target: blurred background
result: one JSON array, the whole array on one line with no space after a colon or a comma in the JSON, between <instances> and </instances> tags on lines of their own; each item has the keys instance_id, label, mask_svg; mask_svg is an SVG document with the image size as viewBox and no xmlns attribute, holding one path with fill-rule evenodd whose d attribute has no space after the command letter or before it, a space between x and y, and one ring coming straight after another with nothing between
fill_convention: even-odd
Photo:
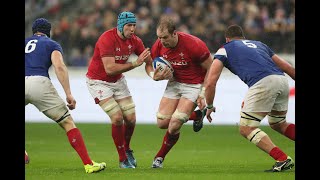
<instances>
[{"instance_id":1,"label":"blurred background","mask_svg":"<svg viewBox=\"0 0 320 180\"><path fill-rule=\"evenodd\" d=\"M276 53L294 54L295 50L295 0L25 0L25 35L26 37L32 34L31 27L32 22L38 17L43 17L48 19L53 25L52 32L52 38L63 45L66 64L75 67L87 66L89 59L92 54L95 43L98 38L104 31L116 26L117 16L121 11L130 11L136 14L138 23L136 33L143 41L146 47L151 47L156 38L156 32L155 27L157 21L162 14L168 14L172 16L177 24L178 30L193 34L204 40L213 54L224 42L224 31L227 26L236 23L242 26L248 39L257 39L267 43Z\"/></svg>"},{"instance_id":2,"label":"blurred background","mask_svg":"<svg viewBox=\"0 0 320 180\"><path fill-rule=\"evenodd\" d=\"M88 63L92 55L96 40L105 31L116 26L117 16L121 11L130 11L136 14L137 20L136 34L142 39L146 47L151 47L156 39L156 24L161 15L166 14L173 17L179 30L195 35L205 42L213 55L225 41L224 32L227 26L237 23L243 27L247 39L259 40L267 44L278 54L295 67L295 0L125 0L25 0L25 38L32 35L31 27L34 20L40 17L47 18L52 24L51 34L53 39L62 45L64 52L64 60L68 67L70 75L70 81L73 94L77 100L77 108L72 113L76 121L85 122L105 122L109 123L107 115L95 104L88 91L85 83L85 79ZM156 123L155 115L167 81L153 81L145 74L144 65L125 73L128 85L136 105L137 123ZM247 89L245 84L225 68L218 83L215 101L216 110L214 124L237 124L239 117L240 105ZM288 114L288 122L295 122L295 82L289 76L290 94ZM32 106L26 106L26 121L51 121ZM57 79L52 75L52 81L63 98L64 93ZM128 60L137 57L133 55Z\"/></svg>"}]
</instances>

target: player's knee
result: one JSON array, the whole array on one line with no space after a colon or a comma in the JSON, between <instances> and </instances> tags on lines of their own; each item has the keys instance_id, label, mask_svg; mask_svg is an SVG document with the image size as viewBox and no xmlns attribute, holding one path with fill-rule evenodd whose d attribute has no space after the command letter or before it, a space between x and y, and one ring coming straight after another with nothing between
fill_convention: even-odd
<instances>
[{"instance_id":1,"label":"player's knee","mask_svg":"<svg viewBox=\"0 0 320 180\"><path fill-rule=\"evenodd\" d=\"M116 113L121 110L120 109L120 108L117 102L112 98L110 99L106 102L105 103L100 105L101 107L104 111L105 112L110 116L108 117L112 117L112 115L115 119L117 116L121 116L121 120L122 118L122 114L120 113ZM116 115L119 114L121 115Z\"/></svg>"},{"instance_id":2,"label":"player's knee","mask_svg":"<svg viewBox=\"0 0 320 180\"><path fill-rule=\"evenodd\" d=\"M286 115L273 115L269 114L268 116L267 114L269 124L272 128L273 125L275 128L279 126L285 122L286 122Z\"/></svg>"},{"instance_id":3,"label":"player's knee","mask_svg":"<svg viewBox=\"0 0 320 180\"><path fill-rule=\"evenodd\" d=\"M267 136L267 134L260 129L258 128L257 128L252 131L251 132L247 137L247 139L251 142L256 145L260 142L263 137Z\"/></svg>"},{"instance_id":4,"label":"player's knee","mask_svg":"<svg viewBox=\"0 0 320 180\"><path fill-rule=\"evenodd\" d=\"M264 117L264 116L259 115L255 113L249 112L240 112L240 117L241 115L240 122L240 126L259 127L258 126L260 125L261 121Z\"/></svg>"},{"instance_id":5,"label":"player's knee","mask_svg":"<svg viewBox=\"0 0 320 180\"><path fill-rule=\"evenodd\" d=\"M179 120L183 123L187 122L189 118L189 115L185 113L181 112L177 109L176 110L173 114L172 117Z\"/></svg>"},{"instance_id":6,"label":"player's knee","mask_svg":"<svg viewBox=\"0 0 320 180\"><path fill-rule=\"evenodd\" d=\"M119 104L120 108L122 111L123 115L127 116L128 115L134 114L135 112L135 105L132 99L131 98L127 101L120 101Z\"/></svg>"},{"instance_id":7,"label":"player's knee","mask_svg":"<svg viewBox=\"0 0 320 180\"><path fill-rule=\"evenodd\" d=\"M53 120L58 123L61 123L65 121L71 116L69 111L65 105L63 104L61 104L61 105L51 109L47 110L43 112L47 117Z\"/></svg>"},{"instance_id":8,"label":"player's knee","mask_svg":"<svg viewBox=\"0 0 320 180\"><path fill-rule=\"evenodd\" d=\"M172 116L170 115L166 115L159 112L157 112L156 116L158 120L170 120Z\"/></svg>"}]
</instances>

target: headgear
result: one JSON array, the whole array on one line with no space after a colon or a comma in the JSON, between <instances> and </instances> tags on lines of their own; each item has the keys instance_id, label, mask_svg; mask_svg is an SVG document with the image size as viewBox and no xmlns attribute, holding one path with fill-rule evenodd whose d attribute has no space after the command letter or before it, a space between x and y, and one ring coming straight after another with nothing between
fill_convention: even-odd
<instances>
[{"instance_id":1,"label":"headgear","mask_svg":"<svg viewBox=\"0 0 320 180\"><path fill-rule=\"evenodd\" d=\"M49 37L50 37L51 25L51 24L47 19L43 18L39 18L35 20L32 25L32 30L33 34L37 32L40 32L45 34Z\"/></svg>"},{"instance_id":2,"label":"headgear","mask_svg":"<svg viewBox=\"0 0 320 180\"><path fill-rule=\"evenodd\" d=\"M123 27L126 25L124 24L132 23L136 23L136 19L135 15L131 12L128 12L127 11L120 13L118 16L117 24L117 28L122 34L123 32Z\"/></svg>"}]
</instances>

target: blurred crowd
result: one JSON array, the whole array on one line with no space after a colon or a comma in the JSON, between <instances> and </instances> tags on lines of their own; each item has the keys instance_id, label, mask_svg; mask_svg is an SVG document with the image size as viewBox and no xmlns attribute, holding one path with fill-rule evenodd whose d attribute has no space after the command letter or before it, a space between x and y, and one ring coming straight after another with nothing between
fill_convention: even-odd
<instances>
[{"instance_id":1,"label":"blurred crowd","mask_svg":"<svg viewBox=\"0 0 320 180\"><path fill-rule=\"evenodd\" d=\"M197 36L205 42L213 54L225 41L224 36L224 31L227 26L235 23L241 25L244 29L247 39L254 39L263 41L271 47L277 53L284 53L295 54L295 0L125 0L79 0L75 1L69 0L25 0L26 16L26 36L31 35L31 24L35 17L30 16L28 13L34 14L38 17L44 17L51 21L53 26L52 31L52 38L58 42L63 46L66 64L70 66L86 66L92 54L95 43L98 38L104 31L116 26L117 16L121 11L130 11L136 14L137 18L137 28L136 33L143 41L146 47L151 47L156 38L156 23L162 14L172 15L177 25L177 29Z\"/></svg>"}]
</instances>

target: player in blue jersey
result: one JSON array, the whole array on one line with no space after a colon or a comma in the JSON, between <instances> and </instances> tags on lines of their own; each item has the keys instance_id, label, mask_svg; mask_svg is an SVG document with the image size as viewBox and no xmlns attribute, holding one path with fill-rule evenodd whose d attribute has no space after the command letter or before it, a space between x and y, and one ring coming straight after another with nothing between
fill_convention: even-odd
<instances>
[{"instance_id":1,"label":"player in blue jersey","mask_svg":"<svg viewBox=\"0 0 320 180\"><path fill-rule=\"evenodd\" d=\"M265 44L259 41L245 39L243 31L241 27L237 25L230 25L225 32L226 43L215 53L213 62L210 69L205 86L205 97L207 105L207 118L209 122L213 121L210 115L215 109L213 103L217 83L224 66L240 78L249 88L242 104L240 115L240 134L276 160L275 165L268 171L273 172L277 172L291 169L294 165L294 161L272 142L269 136L258 127L265 116L267 116L270 127L276 131L294 141L295 141L295 124L286 122L286 115L288 107L289 91L288 79L284 73L285 73L295 80L295 68L276 54Z\"/></svg>"},{"instance_id":2,"label":"player in blue jersey","mask_svg":"<svg viewBox=\"0 0 320 180\"><path fill-rule=\"evenodd\" d=\"M73 147L80 157L84 165L86 173L93 173L105 169L106 163L99 163L92 161L88 154L85 144L80 131L76 126L69 111L75 109L76 105L76 101L71 92L69 81L68 70L63 60L63 51L61 46L55 41L50 38L51 24L49 21L43 18L38 18L33 22L32 27L33 35L25 39L25 105L32 104L41 112L48 117L53 120L62 127L65 131L71 146ZM50 79L48 71L52 64L56 75L65 92L67 105L58 94ZM27 153L25 150L25 163L29 163L29 157L26 158Z\"/></svg>"}]
</instances>

